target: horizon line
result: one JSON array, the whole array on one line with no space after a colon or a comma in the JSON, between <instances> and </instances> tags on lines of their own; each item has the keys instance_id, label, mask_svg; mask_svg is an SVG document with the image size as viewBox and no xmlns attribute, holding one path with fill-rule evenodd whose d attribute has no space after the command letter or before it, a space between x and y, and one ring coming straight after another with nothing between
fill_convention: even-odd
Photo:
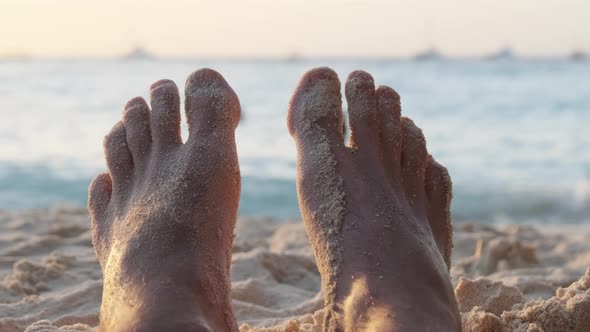
<instances>
[{"instance_id":1,"label":"horizon line","mask_svg":"<svg viewBox=\"0 0 590 332\"><path fill-rule=\"evenodd\" d=\"M5 56L0 54L0 62L23 62L46 61L127 61L131 62L136 61L154 62L163 61L272 61L283 61L288 62L324 60L330 60L345 61L354 60L391 61L423 61L425 62L434 60L451 61L474 61L481 60L488 61L511 60L570 60L574 59L579 60L585 60L590 59L590 53L580 52L572 52L574 53L563 55L546 55L542 54L534 55L518 55L516 54L504 59L491 57L487 55L454 56L442 55L439 57L426 58L422 59L420 54L407 56L394 55L390 56L386 55L326 55L304 56L254 55L240 55L236 56L228 55L197 55L175 56L155 56L133 58L126 55L112 56L84 55L69 56L65 55L49 56L7 55Z\"/></svg>"},{"instance_id":2,"label":"horizon line","mask_svg":"<svg viewBox=\"0 0 590 332\"><path fill-rule=\"evenodd\" d=\"M125 53L109 55L86 54L72 55L59 54L55 55L36 55L32 53L22 52L0 53L0 61L19 61L84 60L126 60L141 59L157 61L216 60L298 60L320 60L324 59L337 60L430 60L434 59L447 60L489 60L512 59L518 60L559 59L568 59L585 60L590 57L590 51L583 49L573 49L567 53L520 53L508 46L491 52L475 54L455 55L445 53L434 47L424 49L408 55L394 54L347 54L343 55L335 54L307 54L296 52L277 54L244 54L240 55L222 54L196 54L174 55L162 55L139 45Z\"/></svg>"}]
</instances>

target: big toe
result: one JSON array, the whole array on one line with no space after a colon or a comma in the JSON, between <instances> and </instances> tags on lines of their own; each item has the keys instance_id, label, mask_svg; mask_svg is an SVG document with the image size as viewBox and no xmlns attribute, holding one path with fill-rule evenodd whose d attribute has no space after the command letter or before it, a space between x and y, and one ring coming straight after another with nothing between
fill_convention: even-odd
<instances>
[{"instance_id":1,"label":"big toe","mask_svg":"<svg viewBox=\"0 0 590 332\"><path fill-rule=\"evenodd\" d=\"M290 101L288 117L288 127L291 134L294 138L300 151L311 148L317 143L326 141L333 145L343 145L343 126L342 103L340 89L340 82L336 73L332 70L328 68L317 68L307 72L301 79Z\"/></svg>"},{"instance_id":2,"label":"big toe","mask_svg":"<svg viewBox=\"0 0 590 332\"><path fill-rule=\"evenodd\" d=\"M211 69L201 69L191 74L186 81L185 90L185 109L189 130L189 137L188 142L195 142L202 133L209 137L212 135L224 136L228 134L232 134L238 124L240 117L240 103L237 95L221 74Z\"/></svg>"},{"instance_id":3,"label":"big toe","mask_svg":"<svg viewBox=\"0 0 590 332\"><path fill-rule=\"evenodd\" d=\"M320 241L330 241L325 236L336 234L342 223L345 203L344 199L343 180L338 174L338 162L344 162L343 153L344 146L342 132L342 118L340 84L336 73L329 68L319 68L307 72L301 80L291 100L289 109L288 122L289 129L296 142L298 151L298 177L297 186L302 216L310 230L314 246Z\"/></svg>"}]
</instances>

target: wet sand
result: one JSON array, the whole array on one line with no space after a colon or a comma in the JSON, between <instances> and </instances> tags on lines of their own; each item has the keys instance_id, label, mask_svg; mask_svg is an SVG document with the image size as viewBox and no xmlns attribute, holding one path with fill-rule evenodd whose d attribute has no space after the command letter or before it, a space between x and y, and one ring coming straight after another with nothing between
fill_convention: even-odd
<instances>
[{"instance_id":1,"label":"wet sand","mask_svg":"<svg viewBox=\"0 0 590 332\"><path fill-rule=\"evenodd\" d=\"M513 225L491 226L470 224L455 226L452 277L462 316L464 331L577 331L590 331L590 225L518 226ZM98 314L102 289L102 275L91 244L90 225L86 209L57 206L49 209L12 212L0 211L0 332L25 331L92 331L98 324ZM242 218L237 223L232 262L232 294L234 308L241 331L321 331L323 296L319 290L321 281L303 224L299 221L280 221L262 218Z\"/></svg>"}]
</instances>

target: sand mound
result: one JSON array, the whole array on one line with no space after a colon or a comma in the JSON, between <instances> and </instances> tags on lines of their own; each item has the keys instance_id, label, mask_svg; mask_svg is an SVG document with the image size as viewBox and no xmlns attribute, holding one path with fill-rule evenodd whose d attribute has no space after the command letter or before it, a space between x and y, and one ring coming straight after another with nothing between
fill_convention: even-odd
<instances>
[{"instance_id":1,"label":"sand mound","mask_svg":"<svg viewBox=\"0 0 590 332\"><path fill-rule=\"evenodd\" d=\"M554 296L545 300L541 299L533 300L524 303L524 298L516 288L503 286L499 283L494 283L486 279L479 279L473 282L465 282L463 279L457 288L457 295L459 303L463 303L463 311L467 303L476 303L480 300L481 306L474 305L470 311L462 313L463 332L508 331L537 332L579 332L590 331L590 267L585 275L578 281L566 288L559 288ZM486 299L485 294L490 294L492 298ZM476 289L482 292L474 292Z\"/></svg>"},{"instance_id":2,"label":"sand mound","mask_svg":"<svg viewBox=\"0 0 590 332\"><path fill-rule=\"evenodd\" d=\"M590 244L587 240L590 228L577 226L561 226L557 229L521 227L492 227L469 225L456 230L453 259L456 263L451 271L462 316L465 331L590 331L590 270ZM57 207L47 210L33 210L14 213L0 211L0 332L94 331L99 322L98 314L102 289L102 275L91 244L88 216L84 209ZM320 278L302 222L282 222L260 218L238 221L232 263L232 292L234 309L242 332L321 332L323 296L320 290Z\"/></svg>"},{"instance_id":3,"label":"sand mound","mask_svg":"<svg viewBox=\"0 0 590 332\"><path fill-rule=\"evenodd\" d=\"M482 277L472 280L461 278L455 290L460 312L466 312L477 306L483 310L494 314L499 315L505 310L509 310L516 304L525 302L524 296L517 288L506 286L500 282L494 282L488 279Z\"/></svg>"}]
</instances>

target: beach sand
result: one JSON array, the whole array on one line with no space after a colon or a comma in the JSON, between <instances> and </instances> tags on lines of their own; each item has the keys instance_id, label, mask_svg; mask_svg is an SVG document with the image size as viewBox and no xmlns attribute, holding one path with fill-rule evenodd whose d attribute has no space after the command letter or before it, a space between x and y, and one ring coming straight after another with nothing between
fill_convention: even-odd
<instances>
[{"instance_id":1,"label":"beach sand","mask_svg":"<svg viewBox=\"0 0 590 332\"><path fill-rule=\"evenodd\" d=\"M539 332L590 331L590 226L559 225L534 227L509 225L495 226L474 224L455 225L452 276L462 317L464 331L518 331ZM99 323L98 315L102 289L102 275L91 244L90 223L86 209L57 206L50 209L28 210L14 212L0 211L0 332L27 331L92 331ZM286 222L262 218L243 218L238 220L232 258L232 292L234 309L242 332L265 331L321 331L323 298L320 289L320 278L307 238L303 223L299 221Z\"/></svg>"}]
</instances>

